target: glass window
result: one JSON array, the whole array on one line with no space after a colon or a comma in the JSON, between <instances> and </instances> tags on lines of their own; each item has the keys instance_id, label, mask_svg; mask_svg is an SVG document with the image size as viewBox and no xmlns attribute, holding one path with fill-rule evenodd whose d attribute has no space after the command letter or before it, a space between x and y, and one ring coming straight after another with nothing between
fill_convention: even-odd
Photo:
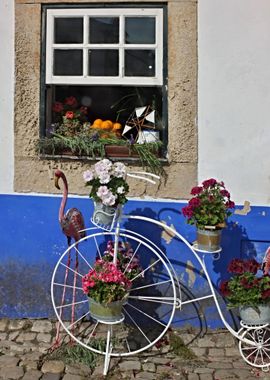
<instances>
[{"instance_id":1,"label":"glass window","mask_svg":"<svg viewBox=\"0 0 270 380\"><path fill-rule=\"evenodd\" d=\"M101 18L93 17L89 17L89 43L96 44L105 43L119 43L119 17L105 17Z\"/></svg>"},{"instance_id":2,"label":"glass window","mask_svg":"<svg viewBox=\"0 0 270 380\"><path fill-rule=\"evenodd\" d=\"M45 76L42 88L44 102L41 109L45 111L43 116L44 124L43 136L49 137L50 144L60 137L61 144L76 136L76 144L93 137L98 129L99 138L108 137L122 140L133 139L136 143L141 137L140 128L156 129L161 140L166 141L167 115L166 111L167 103L166 89L163 74L166 70L166 58L163 46L163 6L156 8L150 6L143 8L138 6L123 8L119 6L79 8L71 5L66 8L59 8L52 5L44 5L46 16L46 48L44 52L46 59L43 65ZM131 131L125 126L142 117L139 127L135 126ZM58 154L59 150L53 150L53 154ZM147 121L148 112L151 115Z\"/></svg>"},{"instance_id":3,"label":"glass window","mask_svg":"<svg viewBox=\"0 0 270 380\"><path fill-rule=\"evenodd\" d=\"M83 54L82 50L65 50L55 49L54 52L54 75L61 76L65 76L82 75L82 64Z\"/></svg>"},{"instance_id":4,"label":"glass window","mask_svg":"<svg viewBox=\"0 0 270 380\"><path fill-rule=\"evenodd\" d=\"M56 17L55 19L54 32L54 43L61 44L83 43L83 18L60 18Z\"/></svg>"},{"instance_id":5,"label":"glass window","mask_svg":"<svg viewBox=\"0 0 270 380\"><path fill-rule=\"evenodd\" d=\"M155 50L138 50L132 49L134 50L125 50L125 76L142 76L146 77L151 76L149 77L155 76Z\"/></svg>"},{"instance_id":6,"label":"glass window","mask_svg":"<svg viewBox=\"0 0 270 380\"><path fill-rule=\"evenodd\" d=\"M94 76L118 76L119 72L119 65L118 50L101 49L97 50L89 50L89 75Z\"/></svg>"},{"instance_id":7,"label":"glass window","mask_svg":"<svg viewBox=\"0 0 270 380\"><path fill-rule=\"evenodd\" d=\"M47 9L46 55L46 84L64 83L68 84L93 85L99 84L104 85L104 77L107 84L154 86L163 84L163 8L107 8L91 8Z\"/></svg>"},{"instance_id":8,"label":"glass window","mask_svg":"<svg viewBox=\"0 0 270 380\"><path fill-rule=\"evenodd\" d=\"M155 25L156 25L154 17L125 17L125 42L129 44L155 44Z\"/></svg>"}]
</instances>

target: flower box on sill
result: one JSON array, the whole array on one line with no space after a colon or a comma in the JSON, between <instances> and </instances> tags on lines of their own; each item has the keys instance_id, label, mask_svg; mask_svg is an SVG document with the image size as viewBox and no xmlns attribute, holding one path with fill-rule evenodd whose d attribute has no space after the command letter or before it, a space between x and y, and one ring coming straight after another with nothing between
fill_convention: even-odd
<instances>
[{"instance_id":1,"label":"flower box on sill","mask_svg":"<svg viewBox=\"0 0 270 380\"><path fill-rule=\"evenodd\" d=\"M122 145L105 145L105 152L107 157L139 157L138 153L134 152L130 147Z\"/></svg>"}]
</instances>

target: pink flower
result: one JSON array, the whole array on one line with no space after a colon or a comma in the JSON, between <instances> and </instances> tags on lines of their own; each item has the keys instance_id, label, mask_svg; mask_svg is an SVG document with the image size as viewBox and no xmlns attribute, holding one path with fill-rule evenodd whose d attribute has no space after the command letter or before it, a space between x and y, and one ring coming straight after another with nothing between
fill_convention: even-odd
<instances>
[{"instance_id":1,"label":"pink flower","mask_svg":"<svg viewBox=\"0 0 270 380\"><path fill-rule=\"evenodd\" d=\"M84 181L87 182L92 181L94 178L94 174L92 170L88 170L84 172L83 175Z\"/></svg>"},{"instance_id":2,"label":"pink flower","mask_svg":"<svg viewBox=\"0 0 270 380\"><path fill-rule=\"evenodd\" d=\"M102 202L104 205L111 206L115 205L116 201L116 198L110 191L107 195L102 197Z\"/></svg>"},{"instance_id":3,"label":"pink flower","mask_svg":"<svg viewBox=\"0 0 270 380\"><path fill-rule=\"evenodd\" d=\"M97 195L98 197L102 199L107 196L109 195L107 194L111 194L107 186L101 186L98 188Z\"/></svg>"}]
</instances>

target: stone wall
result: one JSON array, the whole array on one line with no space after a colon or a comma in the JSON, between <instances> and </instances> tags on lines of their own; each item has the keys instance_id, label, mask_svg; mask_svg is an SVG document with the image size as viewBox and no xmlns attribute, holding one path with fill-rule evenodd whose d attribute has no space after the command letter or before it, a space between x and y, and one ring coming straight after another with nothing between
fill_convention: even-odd
<instances>
[{"instance_id":1,"label":"stone wall","mask_svg":"<svg viewBox=\"0 0 270 380\"><path fill-rule=\"evenodd\" d=\"M142 196L146 194L154 197L171 198L178 199L188 197L190 188L196 183L197 175L197 127L196 123L197 109L197 0L168 0L168 163L164 165L168 176L166 187L164 183L159 186L148 186L143 183L130 183L130 196ZM15 105L15 171L14 190L18 192L35 192L52 193L54 189L50 180L54 169L58 167L65 171L69 180L70 192L76 194L87 194L81 176L83 171L89 167L91 161L84 161L68 159L62 160L58 159L50 160L40 158L36 152L35 147L40 131L40 75L41 31L41 5L48 3L76 3L76 1L46 0L15 0L16 21L15 28L16 74ZM80 0L80 3L96 3L105 1ZM134 1L125 0L126 3L142 3L142 1ZM107 3L116 3L108 0ZM158 1L147 1L157 3Z\"/></svg>"}]
</instances>

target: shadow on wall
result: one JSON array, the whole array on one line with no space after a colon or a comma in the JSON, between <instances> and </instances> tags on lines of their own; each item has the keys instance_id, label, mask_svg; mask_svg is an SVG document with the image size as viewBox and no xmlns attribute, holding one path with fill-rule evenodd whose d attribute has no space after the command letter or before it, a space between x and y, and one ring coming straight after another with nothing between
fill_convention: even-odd
<instances>
[{"instance_id":1,"label":"shadow on wall","mask_svg":"<svg viewBox=\"0 0 270 380\"><path fill-rule=\"evenodd\" d=\"M62 234L58 221L58 211L61 199L60 197L8 195L0 195L0 207L4 214L4 218L0 221L1 242L0 249L1 260L0 265L0 318L45 317L50 317L54 316L50 298L50 283L53 270L62 253L66 250L66 237ZM270 230L270 208L262 207L253 207L250 213L244 217L233 215L227 229L224 230L222 243L223 249L220 260L216 262L211 255L205 257L206 268L217 289L221 279L225 279L228 275L226 270L229 262L233 257L255 257L260 260L269 244ZM154 241L172 263L182 286L182 296L183 300L209 295L209 285L202 273L200 264L190 249L178 239L165 233L158 227L149 223L128 220L123 223L124 228L132 229ZM124 213L134 215L142 215L165 222L168 226L173 226L190 242L195 241L195 228L186 224L180 210L185 204L170 202L130 201L125 205ZM186 326L191 325L197 327L203 331L207 326L212 328L223 327L212 299L195 303L184 305L181 311L177 311L174 320L176 326ZM67 208L76 207L82 211L88 227L93 206L92 202L85 198L69 198ZM226 314L226 318L234 324L234 319L230 314ZM147 265L147 257L143 257L144 265ZM224 309L222 298L219 299ZM167 289L168 295L171 289Z\"/></svg>"}]
</instances>

